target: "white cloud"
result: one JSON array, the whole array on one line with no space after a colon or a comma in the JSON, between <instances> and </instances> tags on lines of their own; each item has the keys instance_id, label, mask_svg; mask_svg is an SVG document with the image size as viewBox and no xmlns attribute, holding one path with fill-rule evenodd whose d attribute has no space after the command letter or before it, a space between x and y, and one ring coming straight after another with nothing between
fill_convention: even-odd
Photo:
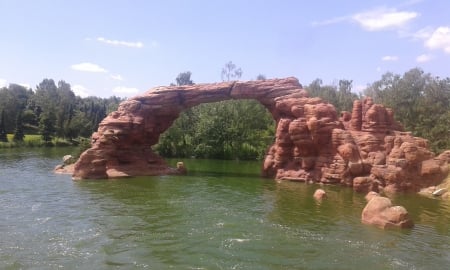
<instances>
[{"instance_id":1,"label":"white cloud","mask_svg":"<svg viewBox=\"0 0 450 270\"><path fill-rule=\"evenodd\" d=\"M422 40L427 39L431 36L434 31L434 29L430 27L426 27L417 31L411 35L412 37L413 38L417 40L417 39Z\"/></svg>"},{"instance_id":2,"label":"white cloud","mask_svg":"<svg viewBox=\"0 0 450 270\"><path fill-rule=\"evenodd\" d=\"M96 64L85 62L84 63L76 64L72 65L71 67L73 70L89 72L102 73L107 73L107 70L101 67Z\"/></svg>"},{"instance_id":3,"label":"white cloud","mask_svg":"<svg viewBox=\"0 0 450 270\"><path fill-rule=\"evenodd\" d=\"M327 20L311 22L313 26L322 26L344 22L356 23L360 26L365 30L370 31L393 30L397 30L401 29L405 26L412 20L419 16L420 14L416 12L408 11L398 11L394 8L378 8L363 12L359 12L351 15L332 18Z\"/></svg>"},{"instance_id":4,"label":"white cloud","mask_svg":"<svg viewBox=\"0 0 450 270\"><path fill-rule=\"evenodd\" d=\"M115 46L129 47L132 48L143 48L144 46L145 45L141 42L132 42L126 41L114 40L106 39L102 37L98 37L96 40L103 43Z\"/></svg>"},{"instance_id":5,"label":"white cloud","mask_svg":"<svg viewBox=\"0 0 450 270\"><path fill-rule=\"evenodd\" d=\"M7 87L8 87L9 84L7 80L5 79L0 78L0 88Z\"/></svg>"},{"instance_id":6,"label":"white cloud","mask_svg":"<svg viewBox=\"0 0 450 270\"><path fill-rule=\"evenodd\" d=\"M441 49L446 53L450 54L450 27L440 26L432 32L430 36L426 38L425 42L425 46L431 49Z\"/></svg>"},{"instance_id":7,"label":"white cloud","mask_svg":"<svg viewBox=\"0 0 450 270\"><path fill-rule=\"evenodd\" d=\"M77 96L83 97L81 98L87 97L89 96L88 89L81 85L73 85L71 88L75 94Z\"/></svg>"},{"instance_id":8,"label":"white cloud","mask_svg":"<svg viewBox=\"0 0 450 270\"><path fill-rule=\"evenodd\" d=\"M384 56L382 57L382 61L395 61L399 60L399 57L397 56L391 56L387 55L389 56Z\"/></svg>"},{"instance_id":9,"label":"white cloud","mask_svg":"<svg viewBox=\"0 0 450 270\"><path fill-rule=\"evenodd\" d=\"M351 19L356 22L364 29L370 31L375 31L397 29L402 27L406 25L410 21L415 18L419 16L419 14L415 12L403 11L398 11L395 9L386 9L377 9L365 12L357 13L351 16Z\"/></svg>"},{"instance_id":10,"label":"white cloud","mask_svg":"<svg viewBox=\"0 0 450 270\"><path fill-rule=\"evenodd\" d=\"M111 78L115 80L122 81L125 79L119 74L117 74L115 75L111 74L110 77Z\"/></svg>"},{"instance_id":11,"label":"white cloud","mask_svg":"<svg viewBox=\"0 0 450 270\"><path fill-rule=\"evenodd\" d=\"M416 59L416 60L418 63L422 63L430 61L432 58L432 56L428 54L421 54L423 55L419 55Z\"/></svg>"},{"instance_id":12,"label":"white cloud","mask_svg":"<svg viewBox=\"0 0 450 270\"><path fill-rule=\"evenodd\" d=\"M126 87L122 86L118 86L113 89L112 92L116 94L127 94L125 95L135 94L139 92L140 90L136 88Z\"/></svg>"}]
</instances>

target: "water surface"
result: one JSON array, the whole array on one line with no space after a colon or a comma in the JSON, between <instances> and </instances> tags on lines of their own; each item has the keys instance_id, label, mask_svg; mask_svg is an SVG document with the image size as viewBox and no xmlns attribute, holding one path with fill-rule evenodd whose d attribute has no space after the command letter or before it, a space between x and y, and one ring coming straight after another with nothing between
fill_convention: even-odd
<instances>
[{"instance_id":1,"label":"water surface","mask_svg":"<svg viewBox=\"0 0 450 270\"><path fill-rule=\"evenodd\" d=\"M190 175L184 176L139 177L129 179L73 182L68 175L58 175L50 172L68 150L42 149L28 150L0 149L0 269L447 269L450 264L450 203L411 194L391 198L408 209L416 225L413 229L385 231L361 224L360 215L365 203L363 195L355 193L350 189L333 186L323 186L330 197L318 204L311 196L319 186L288 182L282 183L259 177L260 162L215 161L209 160L184 160Z\"/></svg>"}]
</instances>

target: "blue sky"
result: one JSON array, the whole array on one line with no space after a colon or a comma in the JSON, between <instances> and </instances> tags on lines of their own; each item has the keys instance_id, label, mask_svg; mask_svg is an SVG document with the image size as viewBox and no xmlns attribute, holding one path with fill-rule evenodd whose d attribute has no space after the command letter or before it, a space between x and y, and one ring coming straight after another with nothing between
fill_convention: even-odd
<instances>
[{"instance_id":1,"label":"blue sky","mask_svg":"<svg viewBox=\"0 0 450 270\"><path fill-rule=\"evenodd\" d=\"M201 0L153 0L79 0L75 1L41 0L0 0L0 87L12 82L34 87L45 78L64 80L71 84L75 93L82 96L92 95L106 97L114 95L123 97L135 95L156 86L171 84L180 72L191 71L195 83L207 83L221 81L221 68L230 60L244 71L241 80L253 80L260 73L269 78L296 76L304 86L319 77L326 84L334 84L340 79L353 80L354 92L363 89L367 84L380 79L382 74L388 71L401 74L414 67L419 67L435 76L450 77L450 0L362 1L346 1L230 0L225 1Z\"/></svg>"}]
</instances>

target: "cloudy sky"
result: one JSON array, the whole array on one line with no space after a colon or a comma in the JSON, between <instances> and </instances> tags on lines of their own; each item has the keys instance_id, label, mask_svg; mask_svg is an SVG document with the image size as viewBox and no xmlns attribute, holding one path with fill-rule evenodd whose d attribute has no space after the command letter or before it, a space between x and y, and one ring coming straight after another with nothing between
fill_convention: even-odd
<instances>
[{"instance_id":1,"label":"cloudy sky","mask_svg":"<svg viewBox=\"0 0 450 270\"><path fill-rule=\"evenodd\" d=\"M64 80L72 85L72 89L80 96L94 95L103 97L116 96L131 96L155 86L171 84L180 72L191 71L194 82L203 83L221 81L221 68L230 60L243 70L242 80L253 80L260 73L269 78L295 76L305 85L319 77L327 84L335 83L340 79L353 80L354 91L358 91L368 84L381 78L382 74L388 71L401 74L414 67L419 67L435 76L450 77L450 0L355 1L241 0L132 0L86 0L68 1L46 0L0 0L0 87L12 83L27 85L33 88L45 78Z\"/></svg>"}]
</instances>

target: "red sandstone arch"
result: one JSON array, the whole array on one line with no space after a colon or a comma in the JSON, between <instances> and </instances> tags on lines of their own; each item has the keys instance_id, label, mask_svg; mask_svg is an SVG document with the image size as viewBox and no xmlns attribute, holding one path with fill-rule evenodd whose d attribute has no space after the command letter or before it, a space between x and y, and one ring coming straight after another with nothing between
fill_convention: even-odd
<instances>
[{"instance_id":1,"label":"red sandstone arch","mask_svg":"<svg viewBox=\"0 0 450 270\"><path fill-rule=\"evenodd\" d=\"M395 190L416 189L441 181L448 172L447 160L444 156L437 158L429 151L426 140L414 137L407 133L401 131L401 126L394 120L392 111L368 99L355 101L352 112L343 112L339 119L335 107L319 98L310 98L296 78L291 78L241 82L229 82L183 86L156 87L143 94L121 103L117 111L110 113L100 124L98 130L92 136L92 147L81 155L74 168L73 179L84 179L111 178L142 175L157 175L178 173L177 169L169 168L164 160L151 150L151 146L158 142L160 134L169 128L182 111L202 103L214 102L232 99L256 99L270 111L277 125L275 142L269 149L263 165L263 175L284 180L347 184L361 190L376 189L378 185L390 187Z\"/></svg>"}]
</instances>

